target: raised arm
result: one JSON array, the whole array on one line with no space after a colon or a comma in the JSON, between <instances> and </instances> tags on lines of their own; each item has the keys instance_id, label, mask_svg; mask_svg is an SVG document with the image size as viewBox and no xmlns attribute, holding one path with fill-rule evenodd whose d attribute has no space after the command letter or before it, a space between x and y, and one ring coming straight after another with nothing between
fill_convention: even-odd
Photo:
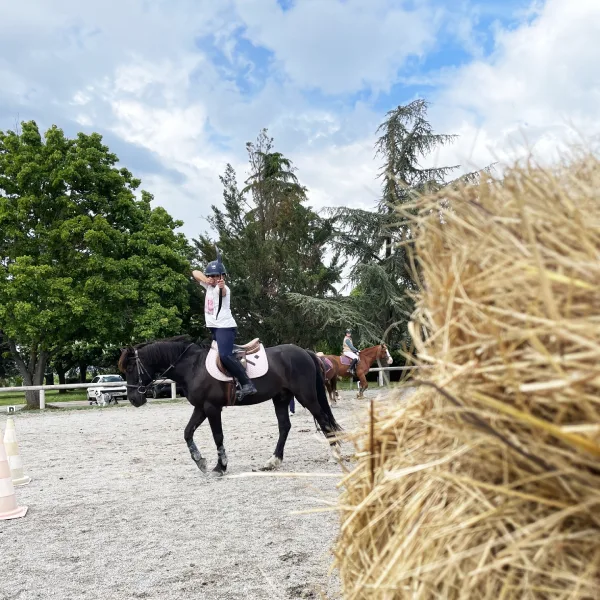
<instances>
[{"instance_id":1,"label":"raised arm","mask_svg":"<svg viewBox=\"0 0 600 600\"><path fill-rule=\"evenodd\" d=\"M205 283L206 285L209 281L209 278L204 275L201 271L195 270L192 273L193 278L200 283Z\"/></svg>"}]
</instances>

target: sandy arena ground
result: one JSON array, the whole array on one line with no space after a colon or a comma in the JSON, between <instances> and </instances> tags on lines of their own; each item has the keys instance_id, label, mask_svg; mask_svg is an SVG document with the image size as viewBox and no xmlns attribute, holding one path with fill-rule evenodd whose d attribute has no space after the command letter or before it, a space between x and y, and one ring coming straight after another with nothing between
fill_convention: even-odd
<instances>
[{"instance_id":1,"label":"sandy arena ground","mask_svg":"<svg viewBox=\"0 0 600 600\"><path fill-rule=\"evenodd\" d=\"M0 600L58 599L63 600L200 599L255 600L298 598L338 598L338 581L327 573L332 560L329 549L338 529L334 513L291 515L291 511L319 507L318 498L335 499L336 478L311 479L259 477L213 479L202 474L193 463L183 440L183 431L192 410L186 400L135 407L130 406L102 409L47 411L43 414L16 414L15 423L26 474L32 477L30 485L16 489L18 504L30 506L26 518L0 522ZM253 407L224 409L223 418L225 443L229 458L229 475L247 473L262 466L271 455L277 441L277 422L271 402ZM340 466L331 461L325 440L315 429L311 415L297 404L281 472L340 473ZM333 410L337 420L347 429L356 422L357 411L363 404L349 391ZM195 434L196 443L212 468L216 462L216 451L207 421ZM0 428L5 429L6 415L0 414ZM379 394L376 389L367 391L367 398Z\"/></svg>"}]
</instances>

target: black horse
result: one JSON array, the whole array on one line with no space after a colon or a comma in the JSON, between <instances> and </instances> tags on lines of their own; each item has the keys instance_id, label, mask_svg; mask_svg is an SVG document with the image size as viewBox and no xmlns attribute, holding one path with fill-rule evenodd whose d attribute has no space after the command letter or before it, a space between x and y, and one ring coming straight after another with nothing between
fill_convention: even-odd
<instances>
[{"instance_id":1,"label":"black horse","mask_svg":"<svg viewBox=\"0 0 600 600\"><path fill-rule=\"evenodd\" d=\"M221 418L221 411L228 402L230 384L215 379L208 372L204 364L210 347L197 344L187 336L179 336L123 349L119 361L119 368L126 376L129 402L138 408L146 403L145 388L149 386L155 378L167 377L184 386L187 398L195 409L184 431L184 438L193 460L204 473L207 469L205 461L193 440L194 432L207 417L218 452L218 461L213 471L221 476L228 469ZM291 425L288 411L290 400L295 397L301 405L308 409L331 445L337 444L334 433L341 430L334 417L327 399L321 366L316 354L291 344L266 348L269 369L265 375L253 380L258 393L246 397L235 406L253 405L272 399L279 426L279 437L274 454L262 469L275 469L282 463L284 448Z\"/></svg>"}]
</instances>

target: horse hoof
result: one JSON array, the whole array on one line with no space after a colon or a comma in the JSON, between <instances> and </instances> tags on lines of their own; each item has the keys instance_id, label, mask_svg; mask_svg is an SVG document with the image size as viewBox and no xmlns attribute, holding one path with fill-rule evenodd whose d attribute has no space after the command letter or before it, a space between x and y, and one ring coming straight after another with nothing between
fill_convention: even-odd
<instances>
[{"instance_id":1,"label":"horse hoof","mask_svg":"<svg viewBox=\"0 0 600 600\"><path fill-rule=\"evenodd\" d=\"M204 473L208 472L207 471L207 464L206 459L203 458L199 459L201 460L195 461L199 469Z\"/></svg>"},{"instance_id":2,"label":"horse hoof","mask_svg":"<svg viewBox=\"0 0 600 600\"><path fill-rule=\"evenodd\" d=\"M225 472L216 466L208 475L212 478L218 478L224 476Z\"/></svg>"},{"instance_id":3,"label":"horse hoof","mask_svg":"<svg viewBox=\"0 0 600 600\"><path fill-rule=\"evenodd\" d=\"M263 471L271 471L277 469L282 463L282 459L279 458L275 456L272 456L260 470Z\"/></svg>"}]
</instances>

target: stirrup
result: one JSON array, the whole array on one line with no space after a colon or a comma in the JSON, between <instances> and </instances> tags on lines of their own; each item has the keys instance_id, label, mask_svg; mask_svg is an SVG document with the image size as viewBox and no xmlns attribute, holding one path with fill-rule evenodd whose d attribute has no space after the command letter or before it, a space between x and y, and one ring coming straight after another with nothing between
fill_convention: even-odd
<instances>
[{"instance_id":1,"label":"stirrup","mask_svg":"<svg viewBox=\"0 0 600 600\"><path fill-rule=\"evenodd\" d=\"M256 387L254 385L251 381L248 385L251 389L243 393L244 386L242 385L236 379L236 402L243 400L246 396L253 395L257 393Z\"/></svg>"}]
</instances>

